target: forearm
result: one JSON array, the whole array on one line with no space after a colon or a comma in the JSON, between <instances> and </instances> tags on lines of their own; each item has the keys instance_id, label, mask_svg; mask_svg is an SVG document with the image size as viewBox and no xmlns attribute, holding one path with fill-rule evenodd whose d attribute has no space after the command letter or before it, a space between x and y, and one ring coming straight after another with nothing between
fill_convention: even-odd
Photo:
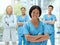
<instances>
[{"instance_id":1,"label":"forearm","mask_svg":"<svg viewBox=\"0 0 60 45\"><path fill-rule=\"evenodd\" d=\"M27 41L33 41L37 39L42 37L43 35L31 36L33 35L29 35L27 36L26 37Z\"/></svg>"},{"instance_id":2,"label":"forearm","mask_svg":"<svg viewBox=\"0 0 60 45\"><path fill-rule=\"evenodd\" d=\"M56 22L54 21L44 21L48 24L54 24Z\"/></svg>"},{"instance_id":3,"label":"forearm","mask_svg":"<svg viewBox=\"0 0 60 45\"><path fill-rule=\"evenodd\" d=\"M23 26L23 22L17 22L18 27L19 26Z\"/></svg>"},{"instance_id":4,"label":"forearm","mask_svg":"<svg viewBox=\"0 0 60 45\"><path fill-rule=\"evenodd\" d=\"M16 27L18 25L15 23L9 23L9 27Z\"/></svg>"},{"instance_id":5,"label":"forearm","mask_svg":"<svg viewBox=\"0 0 60 45\"><path fill-rule=\"evenodd\" d=\"M32 41L33 42L41 42L49 39L49 35L45 35L42 37Z\"/></svg>"}]
</instances>

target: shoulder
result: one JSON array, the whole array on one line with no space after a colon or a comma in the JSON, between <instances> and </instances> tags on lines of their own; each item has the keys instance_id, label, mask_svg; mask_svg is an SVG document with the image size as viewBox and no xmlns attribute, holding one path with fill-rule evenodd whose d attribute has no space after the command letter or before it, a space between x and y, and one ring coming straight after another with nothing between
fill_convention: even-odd
<instances>
[{"instance_id":1,"label":"shoulder","mask_svg":"<svg viewBox=\"0 0 60 45\"><path fill-rule=\"evenodd\" d=\"M31 21L30 20L25 23L27 25L31 24Z\"/></svg>"},{"instance_id":2,"label":"shoulder","mask_svg":"<svg viewBox=\"0 0 60 45\"><path fill-rule=\"evenodd\" d=\"M53 14L52 15L53 17L57 17Z\"/></svg>"},{"instance_id":3,"label":"shoulder","mask_svg":"<svg viewBox=\"0 0 60 45\"><path fill-rule=\"evenodd\" d=\"M40 21L40 23L43 27L44 26L47 24L44 22Z\"/></svg>"},{"instance_id":4,"label":"shoulder","mask_svg":"<svg viewBox=\"0 0 60 45\"><path fill-rule=\"evenodd\" d=\"M27 18L29 18L29 15L24 16Z\"/></svg>"},{"instance_id":5,"label":"shoulder","mask_svg":"<svg viewBox=\"0 0 60 45\"><path fill-rule=\"evenodd\" d=\"M31 21L29 21L24 24L24 25L29 27L31 25Z\"/></svg>"},{"instance_id":6,"label":"shoulder","mask_svg":"<svg viewBox=\"0 0 60 45\"><path fill-rule=\"evenodd\" d=\"M46 15L43 15L43 18L46 18L48 14L44 14Z\"/></svg>"},{"instance_id":7,"label":"shoulder","mask_svg":"<svg viewBox=\"0 0 60 45\"><path fill-rule=\"evenodd\" d=\"M15 17L16 17L16 15L12 15Z\"/></svg>"},{"instance_id":8,"label":"shoulder","mask_svg":"<svg viewBox=\"0 0 60 45\"><path fill-rule=\"evenodd\" d=\"M16 17L18 18L22 17L20 16L20 15Z\"/></svg>"},{"instance_id":9,"label":"shoulder","mask_svg":"<svg viewBox=\"0 0 60 45\"><path fill-rule=\"evenodd\" d=\"M2 18L6 18L8 16L4 15L3 16Z\"/></svg>"}]
</instances>

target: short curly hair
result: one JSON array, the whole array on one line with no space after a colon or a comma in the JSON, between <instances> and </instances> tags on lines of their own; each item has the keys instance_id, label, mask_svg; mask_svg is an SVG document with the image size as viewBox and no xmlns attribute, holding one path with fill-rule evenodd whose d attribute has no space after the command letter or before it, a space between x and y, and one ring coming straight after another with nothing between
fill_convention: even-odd
<instances>
[{"instance_id":1,"label":"short curly hair","mask_svg":"<svg viewBox=\"0 0 60 45\"><path fill-rule=\"evenodd\" d=\"M39 18L41 15L42 11L40 7L36 5L35 5L31 7L29 11L29 15L32 19L31 14L34 9L38 9L39 11Z\"/></svg>"}]
</instances>

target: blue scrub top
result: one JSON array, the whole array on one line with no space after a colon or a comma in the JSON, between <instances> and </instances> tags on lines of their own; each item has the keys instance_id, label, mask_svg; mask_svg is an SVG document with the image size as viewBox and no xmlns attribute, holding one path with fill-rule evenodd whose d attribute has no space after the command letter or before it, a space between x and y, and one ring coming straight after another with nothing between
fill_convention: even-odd
<instances>
[{"instance_id":1,"label":"blue scrub top","mask_svg":"<svg viewBox=\"0 0 60 45\"><path fill-rule=\"evenodd\" d=\"M49 16L48 18L48 14L45 14L43 17L44 20L47 21L52 21L52 20L56 21L57 20L55 15L51 14L50 18ZM55 32L54 29L54 24L47 24L50 29L49 32L49 34L51 34Z\"/></svg>"},{"instance_id":2,"label":"blue scrub top","mask_svg":"<svg viewBox=\"0 0 60 45\"><path fill-rule=\"evenodd\" d=\"M26 14L24 18L21 17L23 16L18 16L17 18L17 22L22 22L24 25L28 20L29 22L29 16L27 15ZM18 29L18 35L21 35L22 37L23 33L23 26L18 26L17 31Z\"/></svg>"},{"instance_id":3,"label":"blue scrub top","mask_svg":"<svg viewBox=\"0 0 60 45\"><path fill-rule=\"evenodd\" d=\"M38 27L35 27L30 20L29 22L27 22L24 26L23 25L24 29L23 33L24 35L29 34L34 36L39 35L43 35L47 33L48 33L49 28L48 27L45 23L39 21ZM26 45L43 45L43 43L41 42L33 42L27 41Z\"/></svg>"}]
</instances>

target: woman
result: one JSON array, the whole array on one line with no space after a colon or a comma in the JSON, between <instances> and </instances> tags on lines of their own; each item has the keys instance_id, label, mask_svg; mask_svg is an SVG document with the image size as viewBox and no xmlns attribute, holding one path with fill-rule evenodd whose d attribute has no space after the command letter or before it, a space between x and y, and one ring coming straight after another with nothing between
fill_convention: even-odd
<instances>
[{"instance_id":1,"label":"woman","mask_svg":"<svg viewBox=\"0 0 60 45\"><path fill-rule=\"evenodd\" d=\"M48 40L49 36L47 29L48 30L49 30L48 26L44 23L40 21L39 20L40 15L41 17L41 12L42 12L40 7L35 5L31 7L29 13L30 18L31 16L31 20L24 25L24 29L23 33L25 37L27 42L26 41L26 45L46 45L48 44L44 44L46 43L43 41Z\"/></svg>"},{"instance_id":2,"label":"woman","mask_svg":"<svg viewBox=\"0 0 60 45\"><path fill-rule=\"evenodd\" d=\"M5 45L9 45L9 42L12 41L12 44L15 45L16 45L17 38L16 34L17 36L16 29L16 17L13 13L13 9L11 5L9 5L8 7L7 5L6 11L6 15L4 15L3 20L3 28L4 26L3 35L3 40L5 43Z\"/></svg>"},{"instance_id":3,"label":"woman","mask_svg":"<svg viewBox=\"0 0 60 45\"><path fill-rule=\"evenodd\" d=\"M18 31L18 41L19 41L18 45L23 45L21 44L25 45L26 40L25 39L23 35L23 27L24 23L25 23L29 20L29 16L27 15L26 14L26 8L24 7L21 8L22 15L20 17L19 15L17 19ZM22 42L23 40L23 44Z\"/></svg>"}]
</instances>

